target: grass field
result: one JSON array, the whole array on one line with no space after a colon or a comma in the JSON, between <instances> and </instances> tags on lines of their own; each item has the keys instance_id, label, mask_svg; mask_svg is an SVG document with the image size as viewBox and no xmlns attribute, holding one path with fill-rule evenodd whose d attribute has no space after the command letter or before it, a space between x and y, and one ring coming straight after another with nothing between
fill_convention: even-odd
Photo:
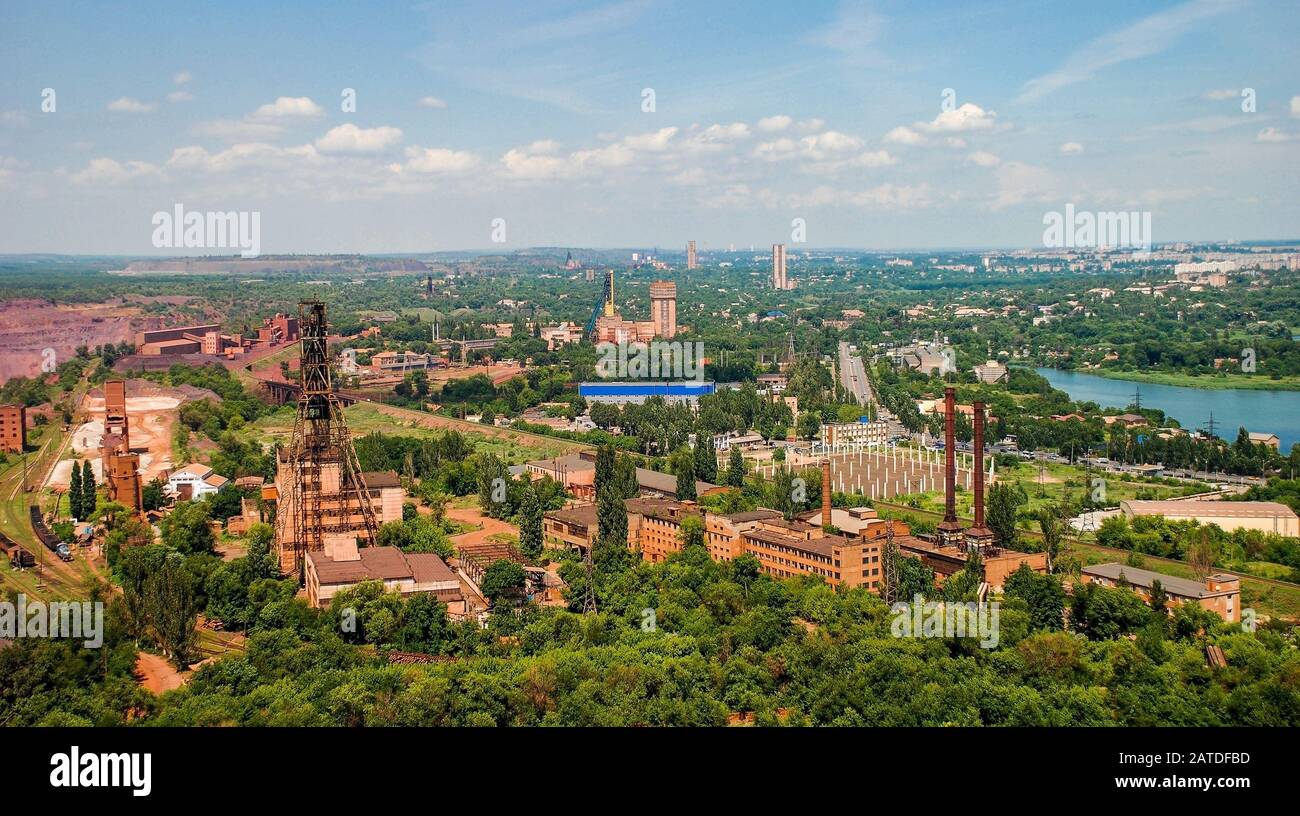
<instances>
[{"instance_id":1,"label":"grass field","mask_svg":"<svg viewBox=\"0 0 1300 816\"><path fill-rule=\"evenodd\" d=\"M476 450L494 453L509 464L520 464L527 461L560 455L587 447L578 443L510 430L480 425L421 412L368 403L358 403L345 408L344 413L350 430L355 437L375 432L397 436L436 437L450 429L458 430L472 440ZM294 417L292 410L286 409L260 419L246 427L244 435L263 443L276 441L287 444L291 435Z\"/></svg>"},{"instance_id":2,"label":"grass field","mask_svg":"<svg viewBox=\"0 0 1300 816\"><path fill-rule=\"evenodd\" d=\"M1024 509L1031 514L1044 506L1057 503L1068 494L1076 503L1082 498L1088 481L1088 472L1081 466L1056 463L1045 463L1041 474L1037 463L1022 463L1013 468L998 468L994 471L999 482L1020 484L1030 500ZM1105 503L1112 504L1136 498L1139 490L1152 491L1152 498L1163 499L1188 493L1184 489L1138 480L1126 480L1115 474L1103 474L1093 470L1091 476L1105 480ZM944 497L942 489L893 499L899 503L907 503L914 498L920 498L920 509L938 512L943 511ZM960 489L957 494L958 513L972 513L973 493ZM1202 487L1189 492L1201 492Z\"/></svg>"}]
</instances>

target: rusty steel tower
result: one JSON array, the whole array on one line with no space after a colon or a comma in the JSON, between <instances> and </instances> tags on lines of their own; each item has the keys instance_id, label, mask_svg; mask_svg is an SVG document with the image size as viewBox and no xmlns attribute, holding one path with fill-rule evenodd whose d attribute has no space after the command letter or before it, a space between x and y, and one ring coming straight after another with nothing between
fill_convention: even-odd
<instances>
[{"instance_id":1,"label":"rusty steel tower","mask_svg":"<svg viewBox=\"0 0 1300 816\"><path fill-rule=\"evenodd\" d=\"M324 550L328 538L357 538L363 546L374 545L377 531L376 517L337 395L333 391L328 349L326 307L322 301L306 301L299 304L301 390L298 399L295 423L289 447L280 452L276 482L278 489L276 531L282 573L303 575L306 553Z\"/></svg>"}]
</instances>

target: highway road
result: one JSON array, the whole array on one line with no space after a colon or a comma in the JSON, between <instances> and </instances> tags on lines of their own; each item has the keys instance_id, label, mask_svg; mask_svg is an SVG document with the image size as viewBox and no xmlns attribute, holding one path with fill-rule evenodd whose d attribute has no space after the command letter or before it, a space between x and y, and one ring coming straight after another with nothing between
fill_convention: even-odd
<instances>
[{"instance_id":1,"label":"highway road","mask_svg":"<svg viewBox=\"0 0 1300 816\"><path fill-rule=\"evenodd\" d=\"M860 355L853 351L847 342L840 342L838 347L839 353L839 361L838 368L842 385L855 396L860 405L865 406L875 401L870 382Z\"/></svg>"}]
</instances>

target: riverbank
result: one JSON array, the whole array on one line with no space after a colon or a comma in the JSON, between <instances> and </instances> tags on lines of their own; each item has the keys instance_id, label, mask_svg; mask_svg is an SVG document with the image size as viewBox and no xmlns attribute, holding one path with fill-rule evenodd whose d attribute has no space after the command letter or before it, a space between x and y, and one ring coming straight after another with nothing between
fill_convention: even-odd
<instances>
[{"instance_id":1,"label":"riverbank","mask_svg":"<svg viewBox=\"0 0 1300 816\"><path fill-rule=\"evenodd\" d=\"M1158 371L1149 372L1100 369L1074 369L1070 371L1112 379L1159 385L1214 390L1300 391L1300 377L1286 377L1276 380L1260 375L1239 374L1197 375Z\"/></svg>"}]
</instances>

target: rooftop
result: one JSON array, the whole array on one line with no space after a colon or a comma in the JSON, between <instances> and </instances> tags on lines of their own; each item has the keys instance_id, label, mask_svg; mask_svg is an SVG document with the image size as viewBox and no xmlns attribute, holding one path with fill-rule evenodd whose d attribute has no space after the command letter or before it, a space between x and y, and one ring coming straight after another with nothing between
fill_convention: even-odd
<instances>
[{"instance_id":1,"label":"rooftop","mask_svg":"<svg viewBox=\"0 0 1300 816\"><path fill-rule=\"evenodd\" d=\"M1149 590L1154 580L1159 580L1163 588L1170 593L1182 597L1199 598L1222 594L1212 590L1205 584L1193 580L1157 573L1149 570L1128 566L1117 562L1082 567L1082 573L1118 581L1121 575L1129 584ZM1238 581L1237 576L1225 574L1214 574L1207 579L1225 583Z\"/></svg>"},{"instance_id":2,"label":"rooftop","mask_svg":"<svg viewBox=\"0 0 1300 816\"><path fill-rule=\"evenodd\" d=\"M1162 515L1168 517L1220 517L1243 518L1269 518L1279 517L1297 518L1296 513L1288 506L1275 502L1235 501L1183 501L1157 500L1143 501L1131 500L1120 503L1135 515Z\"/></svg>"},{"instance_id":3,"label":"rooftop","mask_svg":"<svg viewBox=\"0 0 1300 816\"><path fill-rule=\"evenodd\" d=\"M324 552L308 552L307 558L314 568L320 583L324 585L352 584L368 580L392 581L406 579L412 579L420 583L439 582L456 582L457 578L438 555L431 553L403 553L398 547L364 547L357 550L358 560L335 561L332 557Z\"/></svg>"}]
</instances>

